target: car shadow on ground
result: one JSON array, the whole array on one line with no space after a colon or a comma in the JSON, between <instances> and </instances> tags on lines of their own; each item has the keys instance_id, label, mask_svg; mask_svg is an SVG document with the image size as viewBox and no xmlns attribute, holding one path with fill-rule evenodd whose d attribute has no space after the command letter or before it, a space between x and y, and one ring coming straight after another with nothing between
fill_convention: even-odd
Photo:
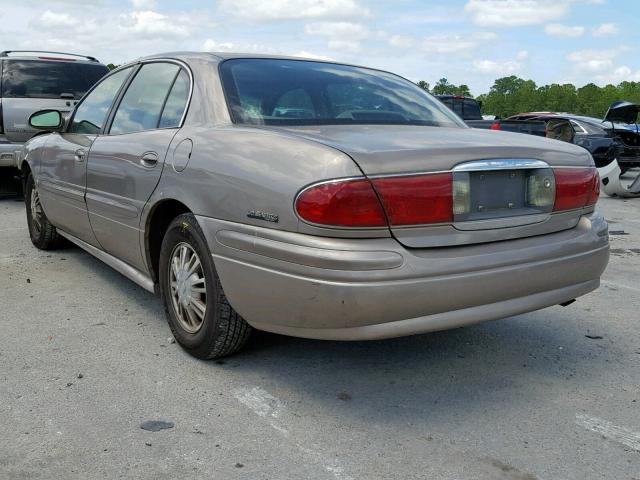
<instances>
[{"instance_id":1,"label":"car shadow on ground","mask_svg":"<svg viewBox=\"0 0 640 480\"><path fill-rule=\"evenodd\" d=\"M578 379L578 384L599 383L610 367L609 360L616 357L615 348L609 345L604 349L602 345L585 337L585 330L575 315L570 318L559 306L542 311L469 327L402 338L365 342L339 342L298 339L258 332L244 351L226 361L234 370L286 389L299 398L309 397L332 410L339 404L357 418L374 418L385 424L405 419L408 411L421 412L429 416L438 411L449 417L457 406L467 413L495 407L509 399L521 398L524 403L552 400L554 396L566 393L566 384Z\"/></svg>"}]
</instances>

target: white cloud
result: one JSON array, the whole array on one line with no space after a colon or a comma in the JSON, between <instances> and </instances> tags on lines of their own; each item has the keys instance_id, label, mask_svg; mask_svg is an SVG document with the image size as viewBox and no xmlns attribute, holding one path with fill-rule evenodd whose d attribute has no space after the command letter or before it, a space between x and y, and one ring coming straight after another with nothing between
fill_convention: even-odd
<instances>
[{"instance_id":1,"label":"white cloud","mask_svg":"<svg viewBox=\"0 0 640 480\"><path fill-rule=\"evenodd\" d=\"M529 52L525 50L522 50L518 52L516 56L516 60L521 61L523 61L529 58Z\"/></svg>"},{"instance_id":2,"label":"white cloud","mask_svg":"<svg viewBox=\"0 0 640 480\"><path fill-rule=\"evenodd\" d=\"M581 26L571 26L555 23L553 24L547 24L545 27L545 32L549 35L559 37L579 37L583 35L585 31L585 27Z\"/></svg>"},{"instance_id":3,"label":"white cloud","mask_svg":"<svg viewBox=\"0 0 640 480\"><path fill-rule=\"evenodd\" d=\"M333 38L337 37L341 39L359 40L363 40L369 37L370 33L368 28L361 24L346 22L316 22L305 25L305 30L306 34L324 36Z\"/></svg>"},{"instance_id":4,"label":"white cloud","mask_svg":"<svg viewBox=\"0 0 640 480\"><path fill-rule=\"evenodd\" d=\"M600 72L613 69L614 64L614 60L619 54L621 50L615 49L603 49L601 50L589 49L571 52L567 56L567 60L573 63L578 69L589 72Z\"/></svg>"},{"instance_id":5,"label":"white cloud","mask_svg":"<svg viewBox=\"0 0 640 480\"><path fill-rule=\"evenodd\" d=\"M153 10L157 7L157 2L154 0L131 0L132 7L136 10Z\"/></svg>"},{"instance_id":6,"label":"white cloud","mask_svg":"<svg viewBox=\"0 0 640 480\"><path fill-rule=\"evenodd\" d=\"M475 60L473 63L474 68L480 72L486 74L492 74L498 76L510 75L520 71L522 64L516 60L506 60L502 61L498 60Z\"/></svg>"},{"instance_id":7,"label":"white cloud","mask_svg":"<svg viewBox=\"0 0 640 480\"><path fill-rule=\"evenodd\" d=\"M211 39L206 39L200 48L201 51L208 52L213 52L234 51L234 44L231 42L223 42L219 43Z\"/></svg>"},{"instance_id":8,"label":"white cloud","mask_svg":"<svg viewBox=\"0 0 640 480\"><path fill-rule=\"evenodd\" d=\"M409 49L415 44L414 39L408 36L400 35L393 35L389 40L389 44L393 47L404 49Z\"/></svg>"},{"instance_id":9,"label":"white cloud","mask_svg":"<svg viewBox=\"0 0 640 480\"><path fill-rule=\"evenodd\" d=\"M614 35L618 34L619 31L617 25L614 23L603 23L593 29L592 34L596 37L600 37Z\"/></svg>"},{"instance_id":10,"label":"white cloud","mask_svg":"<svg viewBox=\"0 0 640 480\"><path fill-rule=\"evenodd\" d=\"M58 13L47 10L33 23L39 26L46 28L55 28L72 27L78 24L78 20L67 13Z\"/></svg>"},{"instance_id":11,"label":"white cloud","mask_svg":"<svg viewBox=\"0 0 640 480\"><path fill-rule=\"evenodd\" d=\"M322 36L328 38L328 45L330 49L335 50L346 51L352 53L360 52L360 42L368 38L371 34L368 28L361 24L346 22L316 22L305 25L305 33L310 35Z\"/></svg>"},{"instance_id":12,"label":"white cloud","mask_svg":"<svg viewBox=\"0 0 640 480\"><path fill-rule=\"evenodd\" d=\"M485 27L494 26L499 27L520 26L544 23L566 16L569 10L569 2L565 0L469 0L464 8L465 12L471 15L473 22L477 25Z\"/></svg>"},{"instance_id":13,"label":"white cloud","mask_svg":"<svg viewBox=\"0 0 640 480\"><path fill-rule=\"evenodd\" d=\"M120 29L140 36L153 37L163 36L182 37L187 37L191 31L191 24L174 16L170 16L149 10L145 11L137 11L121 15L119 25Z\"/></svg>"},{"instance_id":14,"label":"white cloud","mask_svg":"<svg viewBox=\"0 0 640 480\"><path fill-rule=\"evenodd\" d=\"M613 70L602 73L595 76L596 83L601 85L612 84L618 84L624 81L629 81L640 82L640 70L633 71L630 67L624 65L614 68Z\"/></svg>"},{"instance_id":15,"label":"white cloud","mask_svg":"<svg viewBox=\"0 0 640 480\"><path fill-rule=\"evenodd\" d=\"M455 34L442 34L434 35L423 38L420 44L421 51L427 55L440 54L447 54L469 52L475 49L485 42L492 41L497 39L497 34L490 32L479 32L477 33Z\"/></svg>"},{"instance_id":16,"label":"white cloud","mask_svg":"<svg viewBox=\"0 0 640 480\"><path fill-rule=\"evenodd\" d=\"M221 9L230 14L252 21L271 21L305 19L345 19L366 17L370 15L370 11L356 0L271 0L267 1L245 0L221 0L220 5Z\"/></svg>"}]
</instances>

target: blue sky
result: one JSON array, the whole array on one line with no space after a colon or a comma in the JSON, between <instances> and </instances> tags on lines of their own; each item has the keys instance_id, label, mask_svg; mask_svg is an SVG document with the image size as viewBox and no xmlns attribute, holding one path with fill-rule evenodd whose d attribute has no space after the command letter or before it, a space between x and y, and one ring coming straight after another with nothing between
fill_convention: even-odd
<instances>
[{"instance_id":1,"label":"blue sky","mask_svg":"<svg viewBox=\"0 0 640 480\"><path fill-rule=\"evenodd\" d=\"M535 80L538 84L571 82L579 86L592 82L602 85L627 80L640 81L640 56L637 52L640 38L640 0L453 0L447 1L383 0L186 0L182 1L148 0L49 0L45 2L33 0L0 0L0 48L5 49L34 49L59 50L89 54L105 62L121 63L147 54L179 50L235 51L307 56L365 65L392 71L414 80L426 80L432 84L443 76L456 84L467 83L475 95L486 92L497 77L513 74Z\"/></svg>"}]
</instances>

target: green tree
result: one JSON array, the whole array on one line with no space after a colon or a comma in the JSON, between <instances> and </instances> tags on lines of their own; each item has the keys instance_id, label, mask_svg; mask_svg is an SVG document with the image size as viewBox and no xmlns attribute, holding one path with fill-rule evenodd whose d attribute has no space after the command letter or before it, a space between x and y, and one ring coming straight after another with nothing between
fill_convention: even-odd
<instances>
[{"instance_id":1,"label":"green tree","mask_svg":"<svg viewBox=\"0 0 640 480\"><path fill-rule=\"evenodd\" d=\"M430 92L430 87L429 83L423 80L421 80L417 82L417 85L424 90L428 92Z\"/></svg>"}]
</instances>

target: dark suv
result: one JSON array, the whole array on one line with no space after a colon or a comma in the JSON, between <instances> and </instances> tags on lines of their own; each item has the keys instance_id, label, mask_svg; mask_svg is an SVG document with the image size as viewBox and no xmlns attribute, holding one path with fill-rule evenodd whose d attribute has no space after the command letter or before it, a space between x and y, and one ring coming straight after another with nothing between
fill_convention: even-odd
<instances>
[{"instance_id":1,"label":"dark suv","mask_svg":"<svg viewBox=\"0 0 640 480\"><path fill-rule=\"evenodd\" d=\"M50 108L64 112L70 112L81 97L101 78L110 70L92 57L56 52L5 51L0 53L0 159L1 175L5 177L7 168L16 168L19 154L24 143L37 132L28 125L28 120L31 114L37 111Z\"/></svg>"}]
</instances>

